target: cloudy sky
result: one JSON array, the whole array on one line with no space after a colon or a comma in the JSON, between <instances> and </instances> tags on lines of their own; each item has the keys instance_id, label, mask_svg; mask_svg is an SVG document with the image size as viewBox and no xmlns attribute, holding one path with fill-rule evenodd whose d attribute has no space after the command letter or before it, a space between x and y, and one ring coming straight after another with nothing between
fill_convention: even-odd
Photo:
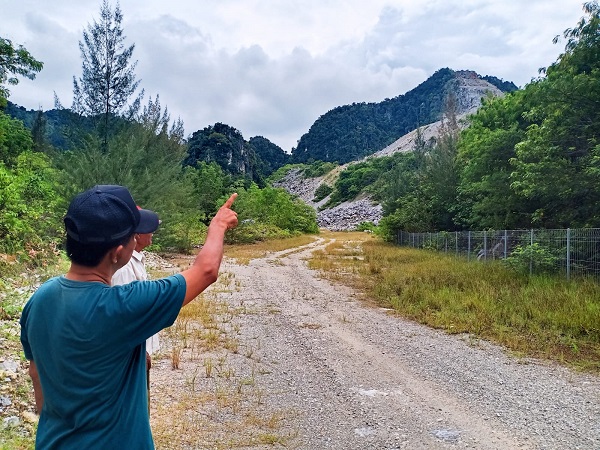
<instances>
[{"instance_id":1,"label":"cloudy sky","mask_svg":"<svg viewBox=\"0 0 600 450\"><path fill-rule=\"evenodd\" d=\"M246 139L260 134L289 152L318 117L334 107L355 102L378 102L407 92L424 81L439 69L470 70L511 81L522 87L538 75L538 69L553 63L564 48L564 43L552 44L553 37L576 25L583 15L582 0L201 0L120 0L126 45L136 44L133 59L138 61L136 72L147 97L159 95L161 104L168 107L171 117L183 119L187 135L219 121L237 128ZM80 41L85 28L99 18L101 0L0 0L2 23L0 35L26 47L35 58L44 62L44 68L34 81L23 80L11 89L10 101L30 109L51 109L54 105L54 91L67 108L72 102L72 79L81 75Z\"/></svg>"}]
</instances>

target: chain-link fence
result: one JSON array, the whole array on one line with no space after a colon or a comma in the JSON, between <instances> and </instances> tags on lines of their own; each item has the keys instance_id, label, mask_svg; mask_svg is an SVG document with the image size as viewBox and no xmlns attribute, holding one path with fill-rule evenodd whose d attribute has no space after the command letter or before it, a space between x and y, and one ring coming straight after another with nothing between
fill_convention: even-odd
<instances>
[{"instance_id":1,"label":"chain-link fence","mask_svg":"<svg viewBox=\"0 0 600 450\"><path fill-rule=\"evenodd\" d=\"M561 272L569 279L574 276L591 276L600 278L600 228L588 228L586 229L522 230L474 231L425 233L410 233L402 231L397 231L396 240L397 245L436 250L465 257L470 260L484 261L502 259L512 265L530 273L549 272Z\"/></svg>"}]
</instances>

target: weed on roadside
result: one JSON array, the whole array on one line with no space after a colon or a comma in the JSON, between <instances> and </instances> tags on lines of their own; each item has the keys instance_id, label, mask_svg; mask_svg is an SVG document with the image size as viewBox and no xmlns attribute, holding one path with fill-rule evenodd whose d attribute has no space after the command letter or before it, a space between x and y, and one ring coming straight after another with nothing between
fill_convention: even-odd
<instances>
[{"instance_id":1,"label":"weed on roadside","mask_svg":"<svg viewBox=\"0 0 600 450\"><path fill-rule=\"evenodd\" d=\"M314 253L309 262L310 267L320 271L321 276L353 287L381 307L391 308L404 317L453 334L465 333L500 344L516 354L553 360L577 369L600 373L600 284L590 279L568 280L546 276L522 276L499 264L464 260L435 252L399 247L357 233L330 243L324 250ZM357 257L357 248L361 249L361 257Z\"/></svg>"},{"instance_id":2,"label":"weed on roadside","mask_svg":"<svg viewBox=\"0 0 600 450\"><path fill-rule=\"evenodd\" d=\"M260 384L260 377L270 372L263 369L255 353L257 348L240 343L240 335L243 331L239 319L241 315L250 313L245 306L227 304L228 292L236 288L236 280L232 274L228 274L196 299L184 307L174 325L160 333L166 348L171 348L171 360L176 354L177 366L171 364L174 372L163 374L164 380L160 381L154 378L155 383L152 387L151 420L156 449L177 449L181 448L218 449L246 448L262 445L288 446L295 438L297 432L285 429L283 418L290 413L273 412L266 401L267 396Z\"/></svg>"}]
</instances>

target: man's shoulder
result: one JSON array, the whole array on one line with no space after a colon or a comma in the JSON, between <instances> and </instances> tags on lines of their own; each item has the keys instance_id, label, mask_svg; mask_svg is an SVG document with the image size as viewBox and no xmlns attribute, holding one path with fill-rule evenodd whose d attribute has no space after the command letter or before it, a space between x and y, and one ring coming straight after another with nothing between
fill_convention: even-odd
<instances>
[{"instance_id":1,"label":"man's shoulder","mask_svg":"<svg viewBox=\"0 0 600 450\"><path fill-rule=\"evenodd\" d=\"M137 279L134 271L131 258L127 264L116 271L111 280L111 285L113 286L118 285L127 284Z\"/></svg>"}]
</instances>

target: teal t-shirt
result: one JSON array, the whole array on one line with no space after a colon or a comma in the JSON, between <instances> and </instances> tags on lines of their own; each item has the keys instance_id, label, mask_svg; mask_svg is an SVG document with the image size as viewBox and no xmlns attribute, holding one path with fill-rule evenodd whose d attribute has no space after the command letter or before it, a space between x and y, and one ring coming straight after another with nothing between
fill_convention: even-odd
<instances>
[{"instance_id":1,"label":"teal t-shirt","mask_svg":"<svg viewBox=\"0 0 600 450\"><path fill-rule=\"evenodd\" d=\"M61 277L53 278L42 285L25 305L21 319L21 340L26 358L35 362L41 382L44 400L37 431L36 449L112 449L145 450L154 448L149 422L147 402L145 340L162 329L173 324L183 303L186 289L185 279L180 274L166 278L112 287L99 282L80 282Z\"/></svg>"}]
</instances>

